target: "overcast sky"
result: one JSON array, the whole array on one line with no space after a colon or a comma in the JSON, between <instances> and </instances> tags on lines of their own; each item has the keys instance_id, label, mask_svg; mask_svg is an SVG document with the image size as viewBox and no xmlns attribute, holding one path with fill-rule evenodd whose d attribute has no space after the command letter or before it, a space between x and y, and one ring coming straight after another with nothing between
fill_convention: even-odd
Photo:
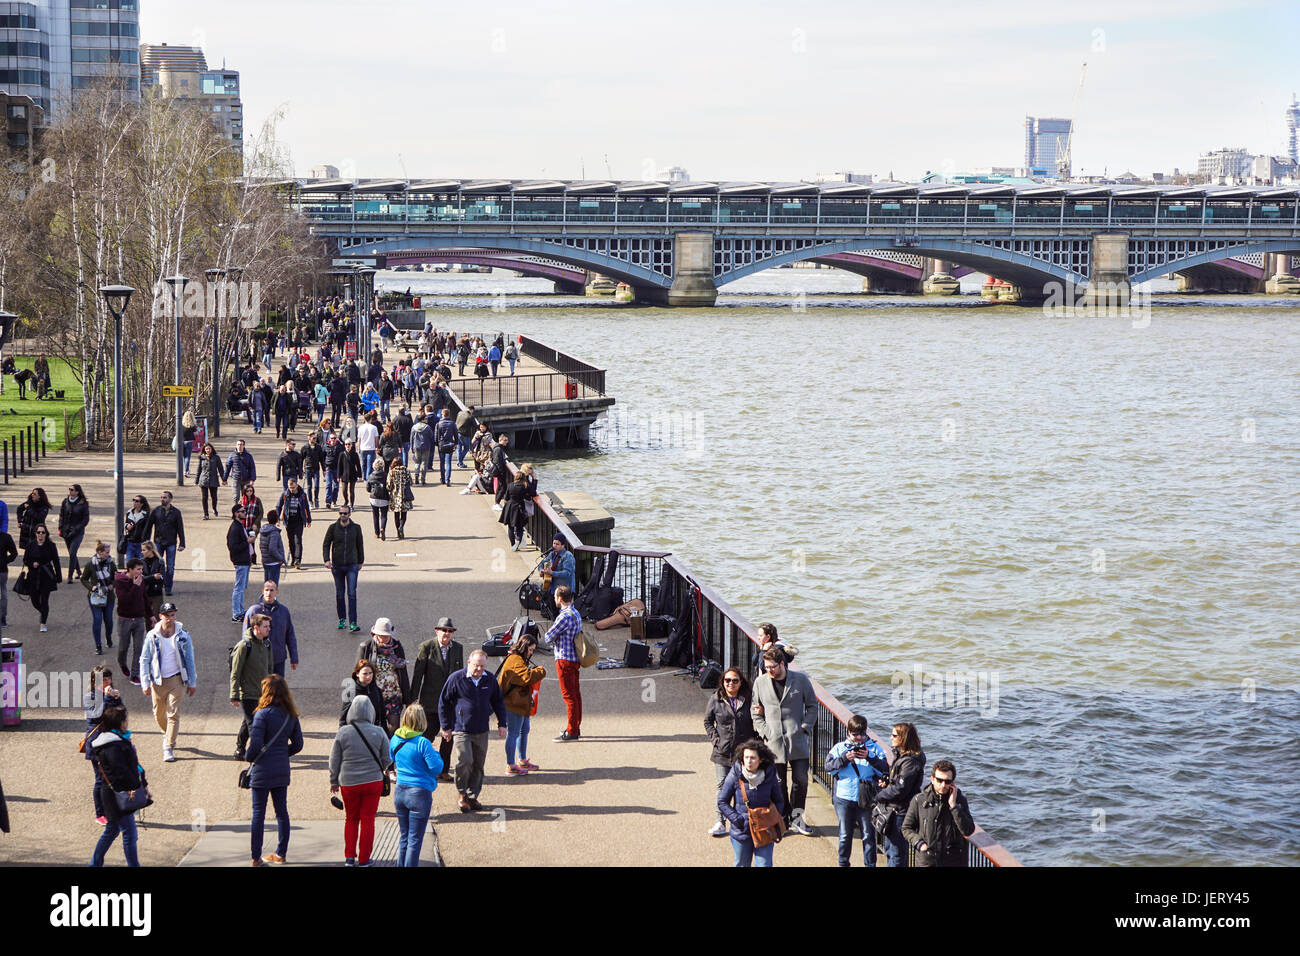
<instances>
[{"instance_id":1,"label":"overcast sky","mask_svg":"<svg viewBox=\"0 0 1300 956\"><path fill-rule=\"evenodd\" d=\"M669 164L685 166L693 179L797 180L842 169L912 180L927 172L1023 163L1023 116L1071 116L1082 63L1089 65L1076 116L1075 173L1194 169L1198 152L1227 145L1280 155L1286 148L1285 108L1300 85L1300 4L1292 0L1097 0L1076 4L1041 2L792 2L549 0L439 3L388 0L141 0L141 42L203 45L209 64L240 69L247 139L279 109L277 136L302 176L318 162L339 166L344 176L571 178L607 176L638 180Z\"/></svg>"}]
</instances>

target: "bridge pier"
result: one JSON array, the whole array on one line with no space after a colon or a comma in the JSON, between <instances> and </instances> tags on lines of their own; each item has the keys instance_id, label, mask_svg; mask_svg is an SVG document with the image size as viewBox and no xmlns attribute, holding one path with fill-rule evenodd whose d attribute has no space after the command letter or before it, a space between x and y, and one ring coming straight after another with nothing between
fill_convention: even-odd
<instances>
[{"instance_id":1,"label":"bridge pier","mask_svg":"<svg viewBox=\"0 0 1300 956\"><path fill-rule=\"evenodd\" d=\"M674 240L674 275L672 283L664 298L664 303L671 307L711 307L716 303L717 291L713 271L713 235L708 232L676 233Z\"/></svg>"},{"instance_id":2,"label":"bridge pier","mask_svg":"<svg viewBox=\"0 0 1300 956\"><path fill-rule=\"evenodd\" d=\"M554 281L554 294L559 295L582 296L585 292L585 288L583 284L579 282L570 282L558 279Z\"/></svg>"},{"instance_id":3,"label":"bridge pier","mask_svg":"<svg viewBox=\"0 0 1300 956\"><path fill-rule=\"evenodd\" d=\"M866 293L887 294L919 294L922 290L922 283L920 279L914 279L895 273L882 270L864 273L862 291Z\"/></svg>"},{"instance_id":4,"label":"bridge pier","mask_svg":"<svg viewBox=\"0 0 1300 956\"><path fill-rule=\"evenodd\" d=\"M1288 252L1281 254L1266 254L1264 261L1264 274L1266 278L1264 290L1268 295L1300 295L1300 279L1291 272L1291 256Z\"/></svg>"},{"instance_id":5,"label":"bridge pier","mask_svg":"<svg viewBox=\"0 0 1300 956\"><path fill-rule=\"evenodd\" d=\"M1127 305L1131 292L1128 269L1128 235L1116 233L1095 233L1092 237L1091 260L1091 277L1080 304L1089 307L1117 307Z\"/></svg>"},{"instance_id":6,"label":"bridge pier","mask_svg":"<svg viewBox=\"0 0 1300 956\"><path fill-rule=\"evenodd\" d=\"M943 260L924 258L922 262L922 270L923 280L921 290L925 295L948 295L957 294L960 289L960 282L951 274L952 264Z\"/></svg>"}]
</instances>

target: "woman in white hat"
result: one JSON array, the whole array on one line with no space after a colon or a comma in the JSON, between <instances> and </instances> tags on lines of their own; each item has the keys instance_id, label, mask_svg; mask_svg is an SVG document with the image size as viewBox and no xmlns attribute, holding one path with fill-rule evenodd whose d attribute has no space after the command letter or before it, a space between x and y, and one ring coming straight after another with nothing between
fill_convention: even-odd
<instances>
[{"instance_id":1,"label":"woman in white hat","mask_svg":"<svg viewBox=\"0 0 1300 956\"><path fill-rule=\"evenodd\" d=\"M391 620L385 617L379 617L371 629L371 637L359 645L358 660L369 661L375 672L374 683L380 688L384 703L384 713L376 715L377 722L386 727L393 734L400 725L402 710L411 699L408 665L402 645L394 636L395 629Z\"/></svg>"}]
</instances>

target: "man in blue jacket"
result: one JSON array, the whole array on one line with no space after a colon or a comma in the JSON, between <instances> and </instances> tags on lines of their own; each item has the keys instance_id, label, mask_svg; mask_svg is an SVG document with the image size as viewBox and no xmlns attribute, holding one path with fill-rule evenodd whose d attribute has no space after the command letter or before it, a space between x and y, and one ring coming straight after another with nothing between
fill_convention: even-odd
<instances>
[{"instance_id":1,"label":"man in blue jacket","mask_svg":"<svg viewBox=\"0 0 1300 956\"><path fill-rule=\"evenodd\" d=\"M848 739L833 746L826 757L825 770L835 778L833 801L839 821L839 867L849 867L854 836L860 833L863 843L863 859L865 867L874 867L876 863L875 833L871 821L871 799L877 788L875 777L887 777L889 768L885 752L867 735L868 725L866 718L854 714L847 723ZM860 805L859 794L869 795L864 805Z\"/></svg>"},{"instance_id":2,"label":"man in blue jacket","mask_svg":"<svg viewBox=\"0 0 1300 956\"><path fill-rule=\"evenodd\" d=\"M444 740L453 740L454 781L459 795L458 803L462 813L480 811L484 808L477 799L482 787L487 751L489 718L494 711L497 717L500 739L506 738L507 716L500 688L496 680L486 673L486 653L480 648L470 652L466 669L457 672L448 678L439 699L438 710Z\"/></svg>"},{"instance_id":3,"label":"man in blue jacket","mask_svg":"<svg viewBox=\"0 0 1300 956\"><path fill-rule=\"evenodd\" d=\"M295 671L299 665L298 647L291 614L287 606L278 601L278 582L269 580L264 583L262 590L262 600L248 608L244 617L244 628L250 627L254 615L261 614L271 618L270 640L272 649L273 672L281 676L285 676L285 665L287 660Z\"/></svg>"}]
</instances>

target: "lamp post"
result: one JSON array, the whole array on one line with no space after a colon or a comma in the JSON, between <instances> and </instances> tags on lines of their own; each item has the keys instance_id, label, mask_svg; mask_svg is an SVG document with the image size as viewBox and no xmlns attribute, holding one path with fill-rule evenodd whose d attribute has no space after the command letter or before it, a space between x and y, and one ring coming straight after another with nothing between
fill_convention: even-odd
<instances>
[{"instance_id":1,"label":"lamp post","mask_svg":"<svg viewBox=\"0 0 1300 956\"><path fill-rule=\"evenodd\" d=\"M122 319L135 288L123 285L102 286L98 290L114 319L114 432L115 466L114 471L116 498L116 520L121 523L124 513L123 458L123 404L121 362L122 352ZM119 543L118 558L119 565L124 561L124 552L120 547L122 535L114 535Z\"/></svg>"},{"instance_id":2,"label":"lamp post","mask_svg":"<svg viewBox=\"0 0 1300 956\"><path fill-rule=\"evenodd\" d=\"M211 395L212 406L210 427L212 437L220 437L221 408L220 401L220 380L223 364L220 358L220 344L217 321L219 309L214 308L210 320L212 339L212 372ZM215 268L205 270L205 276L209 287L221 281L225 274L225 270ZM204 301L210 301L206 295Z\"/></svg>"},{"instance_id":3,"label":"lamp post","mask_svg":"<svg viewBox=\"0 0 1300 956\"><path fill-rule=\"evenodd\" d=\"M174 384L180 387L182 378L181 359L181 344L180 331L181 305L185 287L189 280L184 275L173 275L163 279L171 289L173 299L175 351L174 356ZM178 486L184 486L182 413L184 400L178 396L174 398L176 462L176 480Z\"/></svg>"},{"instance_id":4,"label":"lamp post","mask_svg":"<svg viewBox=\"0 0 1300 956\"><path fill-rule=\"evenodd\" d=\"M239 313L239 304L242 298L238 289L244 268L239 266L230 266L225 269L226 283L234 283L235 289L235 300L236 304L232 318L234 319L233 325L236 354L235 364L237 372L239 368L239 357L240 351L239 346L243 325L243 318ZM229 293L228 286L224 292Z\"/></svg>"}]
</instances>

